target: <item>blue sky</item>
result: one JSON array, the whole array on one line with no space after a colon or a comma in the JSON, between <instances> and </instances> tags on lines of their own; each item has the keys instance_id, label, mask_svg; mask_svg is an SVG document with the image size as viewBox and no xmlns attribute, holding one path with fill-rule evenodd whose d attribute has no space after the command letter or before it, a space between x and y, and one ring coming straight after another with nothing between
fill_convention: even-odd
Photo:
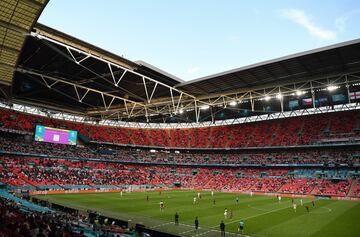
<instances>
[{"instance_id":1,"label":"blue sky","mask_svg":"<svg viewBox=\"0 0 360 237\"><path fill-rule=\"evenodd\" d=\"M94 0L50 0L39 20L42 23L134 61L143 60L184 80L190 80L235 68L299 52L354 39L360 38L360 0L307 0L297 1L253 0L249 1L233 0Z\"/></svg>"}]
</instances>

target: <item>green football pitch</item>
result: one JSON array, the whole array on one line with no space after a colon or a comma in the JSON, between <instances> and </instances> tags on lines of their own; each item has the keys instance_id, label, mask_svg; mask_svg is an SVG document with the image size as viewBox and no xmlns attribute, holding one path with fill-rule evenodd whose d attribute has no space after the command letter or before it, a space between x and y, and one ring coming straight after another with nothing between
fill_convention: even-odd
<instances>
[{"instance_id":1,"label":"green football pitch","mask_svg":"<svg viewBox=\"0 0 360 237\"><path fill-rule=\"evenodd\" d=\"M69 194L51 195L41 195L37 197L62 205L84 211L89 209L97 211L103 215L142 224L153 229L184 236L220 236L219 225L223 219L226 226L226 236L283 237L328 236L360 236L360 202L350 201L316 200L313 208L310 199L303 199L303 206L300 205L300 198L294 199L297 206L296 212L293 210L291 198L283 198L280 203L275 196L258 196L242 195L231 193L215 193L213 198L209 192L201 192L202 198L194 205L193 199L198 193L194 191L164 191L160 194L157 190L153 192L134 192L128 193L124 192L122 198L120 193ZM238 233L238 224L241 219L245 221L245 226L243 234ZM200 229L194 231L194 218L198 216ZM224 214L224 208L232 211L232 216L225 219ZM174 216L178 212L180 225L174 226ZM162 200L165 204L165 211L160 211L159 204ZM309 205L309 213L305 210L305 205ZM145 199L149 195L149 202ZM236 204L236 197L240 199ZM215 199L215 206L212 200Z\"/></svg>"}]
</instances>

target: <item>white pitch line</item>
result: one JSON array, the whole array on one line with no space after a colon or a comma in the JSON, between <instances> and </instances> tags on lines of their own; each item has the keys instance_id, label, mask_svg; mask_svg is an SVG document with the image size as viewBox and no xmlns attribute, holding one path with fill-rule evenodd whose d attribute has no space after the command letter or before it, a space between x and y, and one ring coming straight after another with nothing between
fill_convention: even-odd
<instances>
[{"instance_id":1,"label":"white pitch line","mask_svg":"<svg viewBox=\"0 0 360 237\"><path fill-rule=\"evenodd\" d=\"M186 227L190 227L192 229L179 233L180 235L183 234L188 233L194 231L195 233L195 227L191 225L180 223L178 224ZM207 231L205 231L205 232L193 235L192 237L201 236L206 234L210 232L221 232L218 230L211 229ZM148 228L153 229L159 227L166 226L164 225L174 224L174 222L167 222L169 223L165 223L157 225ZM232 235L244 237L249 237L252 235L245 235L237 233L230 232L226 232L227 234ZM201 229L201 227L197 228L200 229Z\"/></svg>"},{"instance_id":2,"label":"white pitch line","mask_svg":"<svg viewBox=\"0 0 360 237\"><path fill-rule=\"evenodd\" d=\"M232 232L224 232L229 235L234 235L244 237L258 236L260 235L246 235L238 233ZM212 229L212 231L217 232L222 232L219 230ZM262 235L261 237L263 237Z\"/></svg>"},{"instance_id":3,"label":"white pitch line","mask_svg":"<svg viewBox=\"0 0 360 237\"><path fill-rule=\"evenodd\" d=\"M206 231L206 232L194 235L191 237L201 236L213 231L215 230L208 230L210 231Z\"/></svg>"},{"instance_id":4,"label":"white pitch line","mask_svg":"<svg viewBox=\"0 0 360 237\"><path fill-rule=\"evenodd\" d=\"M179 224L181 225L193 228L196 228L194 227L196 226L187 224L179 223ZM199 228L200 228L200 227L199 226Z\"/></svg>"},{"instance_id":5,"label":"white pitch line","mask_svg":"<svg viewBox=\"0 0 360 237\"><path fill-rule=\"evenodd\" d=\"M174 222L170 222L166 223L164 223L157 225L149 227L151 228L155 228L167 225L172 224L174 224Z\"/></svg>"},{"instance_id":6,"label":"white pitch line","mask_svg":"<svg viewBox=\"0 0 360 237\"><path fill-rule=\"evenodd\" d=\"M268 214L274 212L275 212L286 209L291 208L291 206L287 206L282 208L276 209L262 213L247 217L242 218L231 222L227 222L226 224L230 224L238 222L241 220L245 220L257 217ZM211 227L212 228L218 227L218 225ZM306 203L310 203L308 202L303 202Z\"/></svg>"},{"instance_id":7,"label":"white pitch line","mask_svg":"<svg viewBox=\"0 0 360 237\"><path fill-rule=\"evenodd\" d=\"M193 229L179 233L180 235L183 234L188 233L193 231L194 233L196 231L194 227ZM201 227L197 228L200 229L200 228Z\"/></svg>"},{"instance_id":8,"label":"white pitch line","mask_svg":"<svg viewBox=\"0 0 360 237\"><path fill-rule=\"evenodd\" d=\"M150 228L155 228L171 224L174 224L175 226L175 222L168 222L166 223L165 223L149 227ZM179 223L179 225L188 227L195 228L194 226L182 223Z\"/></svg>"}]
</instances>

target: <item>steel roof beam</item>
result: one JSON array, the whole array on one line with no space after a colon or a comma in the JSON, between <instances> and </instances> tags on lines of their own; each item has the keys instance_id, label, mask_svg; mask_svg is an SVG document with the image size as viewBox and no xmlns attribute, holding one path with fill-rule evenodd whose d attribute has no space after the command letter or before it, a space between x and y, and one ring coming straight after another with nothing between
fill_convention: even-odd
<instances>
[{"instance_id":1,"label":"steel roof beam","mask_svg":"<svg viewBox=\"0 0 360 237\"><path fill-rule=\"evenodd\" d=\"M294 81L290 82L284 82L280 84L277 82L272 83L266 86L265 85L261 85L248 88L242 88L238 90L226 91L228 92L211 94L204 96L199 96L198 99L200 101L213 98L216 98L220 96L231 96L235 94L244 93L250 91L262 90L271 88L276 87L281 87L294 84ZM338 73L327 75L323 75L311 78L305 78L297 80L296 83L303 83L307 82L314 81L324 80L331 77L337 77L343 75L351 75L356 73L360 73L360 69L352 71L351 71L344 73Z\"/></svg>"},{"instance_id":2,"label":"steel roof beam","mask_svg":"<svg viewBox=\"0 0 360 237\"><path fill-rule=\"evenodd\" d=\"M52 76L44 75L44 74L25 69L19 68L15 70L21 73L26 74L27 74L39 77L43 80L44 80L47 87L50 88L56 83L60 83L69 85L86 90L87 91L84 97L84 94L81 99L79 96L79 102L81 102L89 91L99 94L103 97L103 96L107 96L111 98L118 99L124 102L125 103L130 103L136 106L143 107L145 107L145 105L141 103L137 102L118 96L114 95L81 85L58 78ZM52 81L53 81L53 83L49 83L44 79L48 79ZM107 106L105 106L106 111L107 110Z\"/></svg>"},{"instance_id":3,"label":"steel roof beam","mask_svg":"<svg viewBox=\"0 0 360 237\"><path fill-rule=\"evenodd\" d=\"M18 26L0 19L0 27L4 27L4 28L13 30L20 33L26 34L28 31L29 30L22 27Z\"/></svg>"},{"instance_id":4,"label":"steel roof beam","mask_svg":"<svg viewBox=\"0 0 360 237\"><path fill-rule=\"evenodd\" d=\"M42 6L44 5L39 2L32 0L20 0L23 2L31 6L31 7L36 8L38 9L44 7Z\"/></svg>"},{"instance_id":5,"label":"steel roof beam","mask_svg":"<svg viewBox=\"0 0 360 237\"><path fill-rule=\"evenodd\" d=\"M127 71L132 73L133 74L145 79L153 82L168 88L179 93L183 93L189 97L191 97L196 100L196 97L192 95L175 88L166 84L146 76L137 72L130 68L126 68L123 66L109 61L92 54L65 44L56 40L50 38L46 36L40 34L38 33L32 32L29 34L33 37L45 40L64 47L69 50L73 50L79 53L81 53L87 56L94 58L107 64ZM77 61L74 57L74 61L79 64L81 62Z\"/></svg>"}]
</instances>

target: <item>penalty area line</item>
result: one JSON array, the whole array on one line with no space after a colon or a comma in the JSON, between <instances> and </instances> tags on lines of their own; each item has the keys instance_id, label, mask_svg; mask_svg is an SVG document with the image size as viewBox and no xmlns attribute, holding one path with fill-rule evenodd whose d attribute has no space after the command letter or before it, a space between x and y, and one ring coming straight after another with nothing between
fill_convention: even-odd
<instances>
[{"instance_id":1,"label":"penalty area line","mask_svg":"<svg viewBox=\"0 0 360 237\"><path fill-rule=\"evenodd\" d=\"M194 227L193 229L189 230L179 233L180 235L191 232L196 232L197 230L196 231ZM197 229L202 229L200 227Z\"/></svg>"},{"instance_id":2,"label":"penalty area line","mask_svg":"<svg viewBox=\"0 0 360 237\"><path fill-rule=\"evenodd\" d=\"M172 224L176 224L173 222L167 222L169 223L164 223L157 225L149 227L150 228L152 229L155 228L167 225Z\"/></svg>"},{"instance_id":3,"label":"penalty area line","mask_svg":"<svg viewBox=\"0 0 360 237\"><path fill-rule=\"evenodd\" d=\"M285 206L287 207L283 207L281 208L275 209L262 213L254 215L247 217L246 217L236 220L229 222L225 223L227 224L230 224L238 222L241 220L246 220L258 217L264 215L279 211L293 207L291 206ZM214 226L210 228L215 228L219 226ZM303 202L306 203L310 203L308 202Z\"/></svg>"},{"instance_id":4,"label":"penalty area line","mask_svg":"<svg viewBox=\"0 0 360 237\"><path fill-rule=\"evenodd\" d=\"M182 223L179 223L179 225L184 226L191 228L190 230L187 230L179 233L180 235L192 232L196 232L194 233L196 234L191 236L194 237L200 236L213 232L222 232L220 231L215 229L209 228L211 229L205 230L208 228L200 227L197 229L206 231L201 233L196 233L198 231L196 231L194 226ZM238 233L230 232L225 232L229 237L229 235L232 236L249 237L254 236L260 236L258 235L247 235ZM175 223L173 222L166 222L168 223L164 223L157 225L149 227L151 229L153 229L168 225L172 224L175 225ZM263 237L262 235L261 237Z\"/></svg>"},{"instance_id":5,"label":"penalty area line","mask_svg":"<svg viewBox=\"0 0 360 237\"><path fill-rule=\"evenodd\" d=\"M215 230L207 230L209 231L205 231L205 232L194 235L191 237L201 236L213 231Z\"/></svg>"}]
</instances>

